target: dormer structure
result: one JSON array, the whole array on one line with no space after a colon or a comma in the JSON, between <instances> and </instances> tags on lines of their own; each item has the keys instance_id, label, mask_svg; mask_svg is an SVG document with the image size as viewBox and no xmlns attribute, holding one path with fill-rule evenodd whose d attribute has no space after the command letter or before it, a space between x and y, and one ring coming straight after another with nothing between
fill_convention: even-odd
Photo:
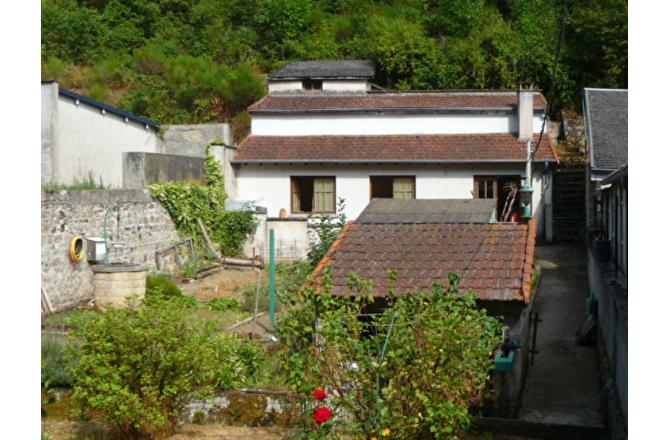
<instances>
[{"instance_id":1,"label":"dormer structure","mask_svg":"<svg viewBox=\"0 0 668 440\"><path fill-rule=\"evenodd\" d=\"M306 94L329 93L364 93L370 90L370 81L374 75L373 63L368 60L340 60L336 61L305 61L290 63L270 74L269 79L268 90L270 95L279 94Z\"/></svg>"}]
</instances>

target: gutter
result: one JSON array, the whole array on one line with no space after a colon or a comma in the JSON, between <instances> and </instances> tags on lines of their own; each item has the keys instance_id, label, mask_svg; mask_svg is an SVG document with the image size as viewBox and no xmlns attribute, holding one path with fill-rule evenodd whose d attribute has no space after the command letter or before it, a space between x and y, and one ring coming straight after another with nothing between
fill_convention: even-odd
<instances>
[{"instance_id":1,"label":"gutter","mask_svg":"<svg viewBox=\"0 0 668 440\"><path fill-rule=\"evenodd\" d=\"M515 113L515 107L459 107L437 108L422 108L418 107L414 108L406 107L389 107L387 108L344 108L322 109L249 109L250 114L260 115L265 114L269 115L276 114L288 114L292 115L296 114L333 113L379 113L408 114L429 114L470 113L475 112L479 113L494 112L501 112L506 113L511 112ZM534 117L541 112L535 111ZM543 108L536 108L536 110L546 110ZM283 95L286 96L296 96L294 95Z\"/></svg>"},{"instance_id":2,"label":"gutter","mask_svg":"<svg viewBox=\"0 0 668 440\"><path fill-rule=\"evenodd\" d=\"M76 102L84 103L102 110L116 115L122 118L136 122L157 130L161 127L159 123L112 106L101 102L89 97L70 91L59 86L59 94L74 100Z\"/></svg>"},{"instance_id":3,"label":"gutter","mask_svg":"<svg viewBox=\"0 0 668 440\"><path fill-rule=\"evenodd\" d=\"M236 159L231 161L232 164L260 164L264 163L285 164L317 163L350 164L418 164L422 163L427 164L455 164L460 163L464 164L471 163L490 163L494 164L501 163L518 163L525 164L527 159L490 159L468 160L412 159L342 159L316 159L308 160L292 159ZM546 159L539 162L556 162L556 159Z\"/></svg>"}]
</instances>

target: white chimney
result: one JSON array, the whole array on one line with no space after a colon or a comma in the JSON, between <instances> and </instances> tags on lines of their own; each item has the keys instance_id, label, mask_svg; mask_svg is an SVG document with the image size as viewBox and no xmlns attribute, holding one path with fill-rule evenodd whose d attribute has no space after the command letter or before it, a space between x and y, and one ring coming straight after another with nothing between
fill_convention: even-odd
<instances>
[{"instance_id":1,"label":"white chimney","mask_svg":"<svg viewBox=\"0 0 668 440\"><path fill-rule=\"evenodd\" d=\"M533 98L534 92L530 89L528 90L520 90L518 93L518 135L520 141L527 141L533 139Z\"/></svg>"}]
</instances>

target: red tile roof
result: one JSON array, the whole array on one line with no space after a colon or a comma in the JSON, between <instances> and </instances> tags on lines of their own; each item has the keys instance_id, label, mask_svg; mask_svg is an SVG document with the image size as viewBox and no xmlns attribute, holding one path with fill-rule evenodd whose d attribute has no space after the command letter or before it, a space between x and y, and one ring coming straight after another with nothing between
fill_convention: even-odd
<instances>
[{"instance_id":1,"label":"red tile roof","mask_svg":"<svg viewBox=\"0 0 668 440\"><path fill-rule=\"evenodd\" d=\"M518 141L516 134L506 133L487 134L423 135L328 136L264 136L250 135L240 143L234 162L307 162L330 161L380 162L406 161L419 162L466 162L489 161L526 161L526 142ZM545 133L535 160L548 161L558 161L557 151L551 136ZM538 140L538 135L534 135L534 146Z\"/></svg>"},{"instance_id":2,"label":"red tile roof","mask_svg":"<svg viewBox=\"0 0 668 440\"><path fill-rule=\"evenodd\" d=\"M398 272L397 293L420 290L429 290L435 282L447 288L449 272L455 272L462 276L459 287L460 294L472 289L481 300L530 302L531 296L531 276L534 264L536 221L532 220L529 224L364 224L348 222L336 241L313 273L313 282L317 286L322 282L323 270L328 267L332 272L332 295L348 295L355 294L347 286L346 280L349 273L353 272L373 283L372 295L383 296L387 295L388 281L387 271L393 269Z\"/></svg>"},{"instance_id":3,"label":"red tile roof","mask_svg":"<svg viewBox=\"0 0 668 440\"><path fill-rule=\"evenodd\" d=\"M487 91L483 92L467 91L435 92L369 93L342 95L324 94L285 95L277 94L267 95L259 101L249 107L249 111L254 112L266 111L277 112L327 111L387 111L391 110L402 111L475 110L509 110L517 107L518 99L517 92L511 91ZM546 109L547 102L541 93L534 93L534 109Z\"/></svg>"}]
</instances>

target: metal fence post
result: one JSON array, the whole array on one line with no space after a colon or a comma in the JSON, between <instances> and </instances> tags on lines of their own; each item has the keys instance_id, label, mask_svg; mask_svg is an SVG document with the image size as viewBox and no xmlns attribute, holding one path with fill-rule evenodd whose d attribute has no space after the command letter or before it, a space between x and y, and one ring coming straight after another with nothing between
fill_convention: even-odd
<instances>
[{"instance_id":1,"label":"metal fence post","mask_svg":"<svg viewBox=\"0 0 668 440\"><path fill-rule=\"evenodd\" d=\"M275 292L276 288L275 279L275 260L274 229L271 228L269 238L270 243L269 266L270 271L269 296L269 308L271 324L275 327Z\"/></svg>"}]
</instances>

